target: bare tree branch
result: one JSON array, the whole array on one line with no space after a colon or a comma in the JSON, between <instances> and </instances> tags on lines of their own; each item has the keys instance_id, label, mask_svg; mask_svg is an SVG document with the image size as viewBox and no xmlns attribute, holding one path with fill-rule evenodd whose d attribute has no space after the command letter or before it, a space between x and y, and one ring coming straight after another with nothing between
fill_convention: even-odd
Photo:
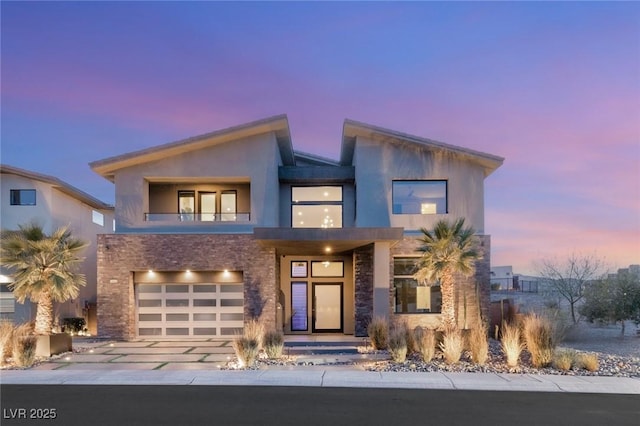
<instances>
[{"instance_id":1,"label":"bare tree branch","mask_svg":"<svg viewBox=\"0 0 640 426\"><path fill-rule=\"evenodd\" d=\"M602 259L594 255L586 255L577 253L573 253L565 259L543 259L538 266L538 273L544 279L547 289L553 294L555 294L566 300L570 306L570 310L573 322L577 323L576 312L576 304L584 298L586 284L591 281L600 277L604 271L605 263Z\"/></svg>"}]
</instances>

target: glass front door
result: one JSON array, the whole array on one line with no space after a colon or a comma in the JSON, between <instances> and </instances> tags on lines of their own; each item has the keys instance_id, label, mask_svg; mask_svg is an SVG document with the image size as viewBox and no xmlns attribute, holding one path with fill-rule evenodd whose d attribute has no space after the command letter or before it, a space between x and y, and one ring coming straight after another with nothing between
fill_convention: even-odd
<instances>
[{"instance_id":1,"label":"glass front door","mask_svg":"<svg viewBox=\"0 0 640 426\"><path fill-rule=\"evenodd\" d=\"M343 328L342 319L342 307L343 303L342 296L342 283L313 283L313 332L342 332Z\"/></svg>"}]
</instances>

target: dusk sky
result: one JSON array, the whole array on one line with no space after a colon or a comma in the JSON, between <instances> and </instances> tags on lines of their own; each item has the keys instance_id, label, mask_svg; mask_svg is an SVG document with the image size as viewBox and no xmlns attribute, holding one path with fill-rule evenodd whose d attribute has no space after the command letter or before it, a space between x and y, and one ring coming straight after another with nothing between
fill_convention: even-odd
<instances>
[{"instance_id":1,"label":"dusk sky","mask_svg":"<svg viewBox=\"0 0 640 426\"><path fill-rule=\"evenodd\" d=\"M284 113L288 115L294 149L338 160L343 121L347 118L504 157L504 165L486 179L486 233L492 236L492 265L513 265L516 273L535 273L534 261L576 253L597 254L613 269L640 263L640 4L631 2L508 3L369 3L75 2L1 2L1 163L55 176L109 203L114 203L114 186L90 170L88 162Z\"/></svg>"}]
</instances>

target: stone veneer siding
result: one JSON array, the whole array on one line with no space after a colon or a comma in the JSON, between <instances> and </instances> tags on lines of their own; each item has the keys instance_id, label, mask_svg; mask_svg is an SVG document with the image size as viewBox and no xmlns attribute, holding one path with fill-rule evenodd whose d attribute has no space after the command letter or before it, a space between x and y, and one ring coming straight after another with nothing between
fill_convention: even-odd
<instances>
[{"instance_id":1,"label":"stone veneer siding","mask_svg":"<svg viewBox=\"0 0 640 426\"><path fill-rule=\"evenodd\" d=\"M478 312L478 305L481 309L481 318L487 325L490 320L490 236L486 235L479 236L484 257L476 263L476 272L474 276L467 278L460 275L457 279L458 286L456 296L457 301L456 308L456 314L459 328L470 328L474 326ZM393 297L393 256L414 256L418 254L417 250L419 243L416 236L405 236L404 239L391 248L390 297L389 303L392 321L406 321L411 328L419 325L434 328L440 324L440 314L394 314ZM466 322L465 319L465 292L466 294Z\"/></svg>"},{"instance_id":2,"label":"stone veneer siding","mask_svg":"<svg viewBox=\"0 0 640 426\"><path fill-rule=\"evenodd\" d=\"M267 329L275 329L276 311L277 266L275 249L260 247L250 234L105 234L98 236L97 274L98 280L98 336L129 340L136 338L135 323L135 309L133 271L182 271L188 269L196 271L242 271L244 280L245 320L258 316Z\"/></svg>"},{"instance_id":3,"label":"stone veneer siding","mask_svg":"<svg viewBox=\"0 0 640 426\"><path fill-rule=\"evenodd\" d=\"M355 332L355 336L367 336L367 328L372 318L373 308L373 275L374 267L373 263L374 257L374 245L372 244L355 249L353 253L354 274Z\"/></svg>"}]
</instances>

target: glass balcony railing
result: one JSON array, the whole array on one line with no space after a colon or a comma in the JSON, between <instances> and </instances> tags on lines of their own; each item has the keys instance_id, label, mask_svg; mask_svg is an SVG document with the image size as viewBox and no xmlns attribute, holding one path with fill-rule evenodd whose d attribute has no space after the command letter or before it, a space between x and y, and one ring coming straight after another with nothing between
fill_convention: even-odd
<instances>
[{"instance_id":1,"label":"glass balcony railing","mask_svg":"<svg viewBox=\"0 0 640 426\"><path fill-rule=\"evenodd\" d=\"M250 222L250 213L242 212L237 212L235 213L145 213L145 221L162 222L213 222L219 223L222 222Z\"/></svg>"}]
</instances>

